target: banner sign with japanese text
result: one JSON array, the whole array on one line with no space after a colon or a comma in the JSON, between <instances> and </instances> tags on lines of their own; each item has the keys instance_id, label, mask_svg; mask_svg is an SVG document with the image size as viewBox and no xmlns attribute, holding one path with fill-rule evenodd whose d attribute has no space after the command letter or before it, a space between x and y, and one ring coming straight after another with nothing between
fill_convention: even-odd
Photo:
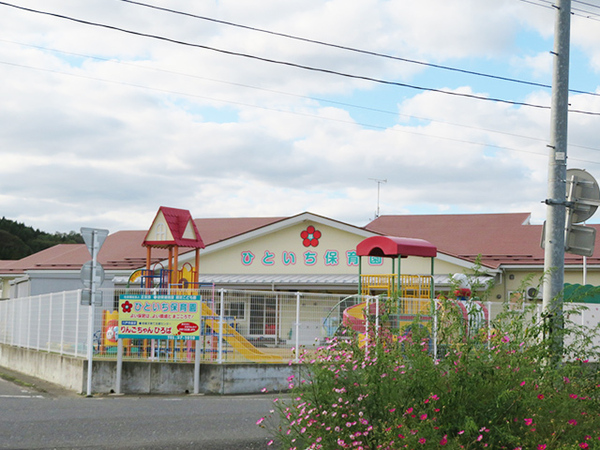
<instances>
[{"instance_id":1,"label":"banner sign with japanese text","mask_svg":"<svg viewBox=\"0 0 600 450\"><path fill-rule=\"evenodd\" d=\"M197 295L119 295L119 309L118 338L188 340L198 340L200 335L201 296Z\"/></svg>"}]
</instances>

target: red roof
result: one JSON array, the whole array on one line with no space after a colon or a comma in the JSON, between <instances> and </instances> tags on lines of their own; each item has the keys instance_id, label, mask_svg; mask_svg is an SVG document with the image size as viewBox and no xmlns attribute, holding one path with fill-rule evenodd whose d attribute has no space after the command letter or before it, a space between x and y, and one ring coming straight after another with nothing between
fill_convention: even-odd
<instances>
[{"instance_id":1,"label":"red roof","mask_svg":"<svg viewBox=\"0 0 600 450\"><path fill-rule=\"evenodd\" d=\"M186 210L161 206L154 219L153 225L159 215L163 215L173 238L172 240L148 241L149 230L142 244L144 246L163 248L176 245L180 247L195 248L205 248L205 245L199 233L195 223L191 216L190 212ZM193 239L185 236L188 226L191 226L195 237Z\"/></svg>"},{"instance_id":2,"label":"red roof","mask_svg":"<svg viewBox=\"0 0 600 450\"><path fill-rule=\"evenodd\" d=\"M484 265L496 268L502 265L544 265L544 253L540 246L542 226L529 224L529 213L508 213L501 214L427 215L414 215L382 216L367 225L365 229L382 235L393 236L406 236L427 241L437 248L438 252L472 261L481 253ZM52 270L78 269L91 258L85 244L60 244L17 261L0 261L0 273L22 273L26 270ZM119 231L107 237L99 253L99 262L108 270L132 270L145 266L146 250L142 245L147 231ZM265 218L228 218L194 219L195 225L203 237L204 244L210 245L286 219L285 217ZM596 242L595 256L586 258L589 265L600 264L600 237ZM565 254L565 265L582 264L582 256ZM152 253L152 263L166 259L168 255L166 250L158 249ZM599 230L600 225L589 225Z\"/></svg>"},{"instance_id":3,"label":"red roof","mask_svg":"<svg viewBox=\"0 0 600 450\"><path fill-rule=\"evenodd\" d=\"M20 260L0 260L0 274L20 274L28 270L78 270L83 264L91 259L89 252L85 244L60 244L34 254ZM98 260L105 270L134 270L145 266L147 253L143 245L147 230L127 230L118 232L108 235L98 255ZM238 218L194 219L195 227L202 234L204 243L209 245L279 221L284 217L274 218ZM159 248L152 251L152 264L164 260L169 256L166 249Z\"/></svg>"},{"instance_id":4,"label":"red roof","mask_svg":"<svg viewBox=\"0 0 600 450\"><path fill-rule=\"evenodd\" d=\"M406 238L390 236L375 236L364 239L356 246L357 255L362 256L400 257L414 256L427 257L435 257L437 254L437 248L430 243L422 239Z\"/></svg>"},{"instance_id":5,"label":"red roof","mask_svg":"<svg viewBox=\"0 0 600 450\"><path fill-rule=\"evenodd\" d=\"M540 246L542 230L542 225L530 225L530 213L506 213L504 214L468 214L446 215L397 215L381 216L366 226L367 230L387 235L400 235L427 240L436 246L439 252L472 261L481 255L483 265L496 268L502 265L544 265L544 251ZM588 264L600 264L600 239L597 239L594 256L587 259ZM582 257L565 253L565 264L582 264ZM600 225L588 225L599 230Z\"/></svg>"},{"instance_id":6,"label":"red roof","mask_svg":"<svg viewBox=\"0 0 600 450\"><path fill-rule=\"evenodd\" d=\"M195 222L202 235L204 242L208 245L233 237L241 235L248 232L277 222L286 219L286 217L246 217L244 218L209 218L195 219Z\"/></svg>"}]
</instances>

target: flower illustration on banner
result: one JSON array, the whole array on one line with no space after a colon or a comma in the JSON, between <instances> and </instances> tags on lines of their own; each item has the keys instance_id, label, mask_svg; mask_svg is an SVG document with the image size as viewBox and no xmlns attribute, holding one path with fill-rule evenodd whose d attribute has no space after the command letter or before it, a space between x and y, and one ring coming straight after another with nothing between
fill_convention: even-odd
<instances>
[{"instance_id":1,"label":"flower illustration on banner","mask_svg":"<svg viewBox=\"0 0 600 450\"><path fill-rule=\"evenodd\" d=\"M309 246L317 247L319 243L319 239L321 236L321 232L317 230L312 225L308 226L306 230L302 231L300 235L303 240L303 245L306 247L311 247Z\"/></svg>"},{"instance_id":2,"label":"flower illustration on banner","mask_svg":"<svg viewBox=\"0 0 600 450\"><path fill-rule=\"evenodd\" d=\"M125 301L122 305L122 309L124 313L130 313L132 309L132 305L129 301Z\"/></svg>"}]
</instances>

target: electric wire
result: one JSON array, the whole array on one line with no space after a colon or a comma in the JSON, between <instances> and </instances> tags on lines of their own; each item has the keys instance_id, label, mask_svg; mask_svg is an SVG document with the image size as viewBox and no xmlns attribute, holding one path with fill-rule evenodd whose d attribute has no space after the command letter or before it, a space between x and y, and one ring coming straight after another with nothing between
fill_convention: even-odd
<instances>
[{"instance_id":1,"label":"electric wire","mask_svg":"<svg viewBox=\"0 0 600 450\"><path fill-rule=\"evenodd\" d=\"M189 78L234 86L281 95L336 105L408 119L443 124L470 129L543 142L547 141L546 139L529 136L497 130L472 126L448 121L399 113L396 111L385 110L346 102L342 102L320 97L310 96L297 94L240 83L221 80L170 70L155 67L151 67L112 59L61 50L30 44L1 39L0 42L4 42L45 51L49 51L77 57L112 63L129 67L174 75L183 76ZM600 151L600 147L596 149L572 144L572 146ZM39 70L43 69L30 66L19 65L19 67L28 68ZM70 75L68 72L57 71L52 72ZM0 61L3 64L13 64L8 62ZM100 81L106 80L94 78Z\"/></svg>"},{"instance_id":2,"label":"electric wire","mask_svg":"<svg viewBox=\"0 0 600 450\"><path fill-rule=\"evenodd\" d=\"M597 21L600 21L600 14L588 11L587 10L575 7L571 7L571 14L574 16L580 17ZM543 7L549 9L555 9L556 7L555 3L551 1L547 0L537 0L537 2L533 0L519 0L519 1L533 5ZM573 0L572 3L579 3L591 7L600 8L600 6L598 6L583 2L580 2Z\"/></svg>"},{"instance_id":3,"label":"electric wire","mask_svg":"<svg viewBox=\"0 0 600 450\"><path fill-rule=\"evenodd\" d=\"M89 21L59 14L24 7L4 2L0 2L0 4L29 12L45 15L91 26L104 28L133 35L191 47L204 49L232 56L236 56L269 63L316 72L329 74L357 80L367 81L380 84L406 88L427 92L432 92L459 97L508 104L515 106L523 106L540 109L551 110L550 106L515 101L492 97L486 97L478 95L458 92L441 89L431 88L370 77L350 74L343 72L284 61L267 58L258 56L184 41L148 33L139 32L101 23ZM568 112L594 116L600 116L600 112L571 109Z\"/></svg>"},{"instance_id":4,"label":"electric wire","mask_svg":"<svg viewBox=\"0 0 600 450\"><path fill-rule=\"evenodd\" d=\"M548 89L551 89L551 85L530 81L517 79L475 71L410 59L402 57L346 46L288 34L245 25L229 21L222 20L194 14L172 9L149 4L133 0L119 0L119 1L140 6L212 22L226 25L248 30L277 36L300 41L344 50L362 54L384 58L414 64L450 71L504 81ZM570 92L595 96L600 96L598 93L573 89L569 89Z\"/></svg>"},{"instance_id":5,"label":"electric wire","mask_svg":"<svg viewBox=\"0 0 600 450\"><path fill-rule=\"evenodd\" d=\"M576 3L580 4L594 8L596 8L600 9L600 5L596 5L586 2L579 0L572 0L572 3Z\"/></svg>"},{"instance_id":6,"label":"electric wire","mask_svg":"<svg viewBox=\"0 0 600 450\"><path fill-rule=\"evenodd\" d=\"M398 114L397 112L388 111L340 102L333 101L326 99L297 95L279 91L275 91L237 83L228 83L235 85L255 89L264 90L281 94L288 95L341 105L383 113L396 115L401 117L447 124L459 127L463 127L522 138L540 141L545 141L544 139L504 132L497 130L487 129L449 122L407 115ZM163 92L174 93L180 95L185 95L204 98L210 100L222 102L240 104L246 106L262 108L255 105L245 104L201 96L196 96L192 94L181 93L128 83L120 83L121 84L141 88ZM92 77L86 77L53 70L38 68L5 62L0 61L0 63L14 66L34 69L39 70L45 70L56 73L61 73L66 75L77 76L89 79L114 83L119 83L113 81L100 79ZM147 67L111 60L104 58L95 57L67 52L62 52L74 55L89 58L93 58L101 60L115 62L120 64L131 65L140 68L144 68L148 69ZM506 147L497 146L469 141L457 140L463 142L480 145L485 145L509 150L520 151L517 149ZM362 124L351 121L341 121L371 128L387 129L385 127L369 124ZM569 144L570 147L575 147L598 151L600 150L596 148L574 144ZM157 70L192 77L193 75L153 68L150 69ZM19 9L29 10L30 9L9 4L5 2L0 2L0 4L4 4L8 6L14 6ZM54 51L61 52L60 50L50 49L43 47L30 45L32 47ZM65 18L76 21L81 20L59 15L57 17ZM424 134L420 135L444 139L446 137L435 136ZM129 3L139 4L141 3L129 0L120 0ZM31 11L57 16L53 13L46 13L41 11L33 10ZM100 26L121 30L114 27L97 24ZM210 81L227 83L220 80L208 79ZM279 112L294 113L293 112L282 110L274 110ZM340 121L336 119L324 118L329 120ZM29 45L28 44L17 43L21 45ZM520 0L530 3L528 0ZM4 42L13 42L4 40ZM272 108L263 108L273 110ZM585 162L596 163L592 161ZM127 29L123 31L129 32ZM447 139L453 140L451 137Z\"/></svg>"},{"instance_id":7,"label":"electric wire","mask_svg":"<svg viewBox=\"0 0 600 450\"><path fill-rule=\"evenodd\" d=\"M0 63L1 64L14 67L30 69L77 78L102 82L144 89L157 92L201 99L242 106L255 108L263 110L328 121L374 129L385 130L429 138L437 139L499 150L503 150L533 155L538 156L547 157L547 154L494 144L436 135L430 133L426 133L394 127L390 128L383 126L364 123L348 120L326 117L319 115L268 107L236 101L220 99L206 96L146 86L128 82L110 80L78 74L69 73L56 70L36 67L2 61ZM600 161L594 161L571 157L569 157L570 160L600 165ZM546 142L545 140L525 136L513 135L514 136ZM568 147L574 147L570 143ZM591 150L600 150L591 148Z\"/></svg>"}]
</instances>

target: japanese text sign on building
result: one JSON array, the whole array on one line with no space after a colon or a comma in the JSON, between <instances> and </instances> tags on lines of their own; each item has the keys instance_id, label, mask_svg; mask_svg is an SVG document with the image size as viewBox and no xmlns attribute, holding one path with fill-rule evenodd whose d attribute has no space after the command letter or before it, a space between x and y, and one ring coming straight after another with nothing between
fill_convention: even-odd
<instances>
[{"instance_id":1,"label":"japanese text sign on building","mask_svg":"<svg viewBox=\"0 0 600 450\"><path fill-rule=\"evenodd\" d=\"M120 295L119 300L119 319L118 338L149 339L194 340L198 340L200 335L201 296L197 295Z\"/></svg>"}]
</instances>

